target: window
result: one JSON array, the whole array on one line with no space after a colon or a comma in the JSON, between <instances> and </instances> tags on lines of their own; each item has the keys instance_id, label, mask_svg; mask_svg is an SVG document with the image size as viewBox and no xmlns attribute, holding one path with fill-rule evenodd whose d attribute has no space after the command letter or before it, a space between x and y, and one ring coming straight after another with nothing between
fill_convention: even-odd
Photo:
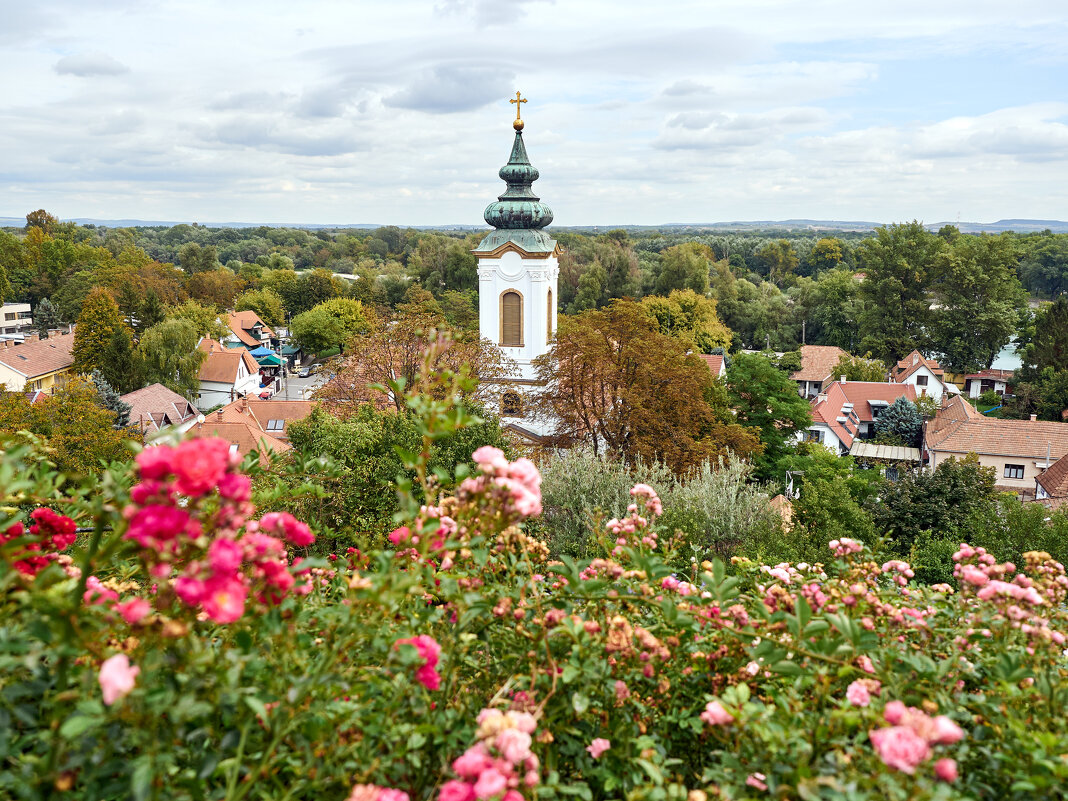
<instances>
[{"instance_id":1,"label":"window","mask_svg":"<svg viewBox=\"0 0 1068 801\"><path fill-rule=\"evenodd\" d=\"M928 377L922 375L917 377L916 382L917 386L923 387L927 386L928 382Z\"/></svg>"},{"instance_id":2,"label":"window","mask_svg":"<svg viewBox=\"0 0 1068 801\"><path fill-rule=\"evenodd\" d=\"M1012 479L1024 479L1024 466L1022 465L1006 464L1004 470L1004 477Z\"/></svg>"},{"instance_id":3,"label":"window","mask_svg":"<svg viewBox=\"0 0 1068 801\"><path fill-rule=\"evenodd\" d=\"M810 429L805 432L804 437L805 441L821 443L823 440L823 432L816 429Z\"/></svg>"},{"instance_id":4,"label":"window","mask_svg":"<svg viewBox=\"0 0 1068 801\"><path fill-rule=\"evenodd\" d=\"M505 391L501 397L501 417L522 417L522 399L519 393L515 391Z\"/></svg>"},{"instance_id":5,"label":"window","mask_svg":"<svg viewBox=\"0 0 1068 801\"><path fill-rule=\"evenodd\" d=\"M284 420L278 419L270 419L267 424L266 429L268 432L277 431L282 431L284 428Z\"/></svg>"},{"instance_id":6,"label":"window","mask_svg":"<svg viewBox=\"0 0 1068 801\"><path fill-rule=\"evenodd\" d=\"M547 341L552 338L553 332L553 294L551 289L549 288L547 298L547 322L546 337Z\"/></svg>"},{"instance_id":7,"label":"window","mask_svg":"<svg viewBox=\"0 0 1068 801\"><path fill-rule=\"evenodd\" d=\"M523 343L522 335L523 331L523 301L521 296L517 291L507 290L501 296L501 315L500 342L501 346L522 347Z\"/></svg>"}]
</instances>

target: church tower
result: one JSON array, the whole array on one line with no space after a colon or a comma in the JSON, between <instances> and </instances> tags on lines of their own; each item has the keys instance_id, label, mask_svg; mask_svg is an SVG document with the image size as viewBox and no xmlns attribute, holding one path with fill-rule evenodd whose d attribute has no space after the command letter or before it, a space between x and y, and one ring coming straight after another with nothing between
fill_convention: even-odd
<instances>
[{"instance_id":1,"label":"church tower","mask_svg":"<svg viewBox=\"0 0 1068 801\"><path fill-rule=\"evenodd\" d=\"M520 382L531 382L535 377L532 361L547 352L556 328L557 281L559 272L559 246L543 229L553 221L553 213L534 193L532 185L540 173L530 164L523 138L524 124L520 117L520 104L527 102L518 92L510 102L516 104L515 137L508 163L499 170L499 177L507 183L506 191L485 209L484 220L495 229L486 236L472 253L478 258L480 335L500 346L505 354L518 364Z\"/></svg>"}]
</instances>

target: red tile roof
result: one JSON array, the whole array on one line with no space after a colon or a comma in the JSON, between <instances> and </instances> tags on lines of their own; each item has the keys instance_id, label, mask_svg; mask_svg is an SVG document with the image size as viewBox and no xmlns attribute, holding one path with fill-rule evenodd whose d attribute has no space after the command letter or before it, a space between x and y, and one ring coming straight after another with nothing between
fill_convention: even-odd
<instances>
[{"instance_id":1,"label":"red tile roof","mask_svg":"<svg viewBox=\"0 0 1068 801\"><path fill-rule=\"evenodd\" d=\"M288 439L288 427L289 423L301 420L309 416L316 405L317 401L301 400L277 400L239 399L223 407L210 416L214 419L226 422L236 422L257 427L261 431L279 439ZM270 430L270 421L281 421L282 429Z\"/></svg>"},{"instance_id":2,"label":"red tile roof","mask_svg":"<svg viewBox=\"0 0 1068 801\"><path fill-rule=\"evenodd\" d=\"M70 368L73 364L72 348L74 341L74 333L49 336L47 340L30 341L20 345L10 344L0 348L0 362L29 379Z\"/></svg>"},{"instance_id":3,"label":"red tile roof","mask_svg":"<svg viewBox=\"0 0 1068 801\"><path fill-rule=\"evenodd\" d=\"M237 383L238 377L238 366L243 361L250 374L259 373L259 366L249 352L242 348L229 349L219 342L205 338L198 343L198 348L208 354L201 367L199 377L201 381L231 384Z\"/></svg>"},{"instance_id":4,"label":"red tile roof","mask_svg":"<svg viewBox=\"0 0 1068 801\"><path fill-rule=\"evenodd\" d=\"M228 312L228 324L231 330L240 341L246 345L254 347L263 343L251 332L255 325L259 325L263 331L273 338L275 334L253 310L242 310L244 311Z\"/></svg>"},{"instance_id":5,"label":"red tile roof","mask_svg":"<svg viewBox=\"0 0 1068 801\"><path fill-rule=\"evenodd\" d=\"M963 379L987 379L1004 382L1009 381L1013 377L1014 371L1010 370L996 369L987 369L974 373L965 375Z\"/></svg>"},{"instance_id":6,"label":"red tile roof","mask_svg":"<svg viewBox=\"0 0 1068 801\"><path fill-rule=\"evenodd\" d=\"M859 430L859 423L872 422L875 418L871 402L885 401L889 405L902 396L915 403L916 397L915 388L911 385L876 382L856 382L834 382L827 387L826 391L812 401L812 416L814 422L821 422L828 426L846 446L850 447ZM844 422L839 420L840 416L846 418ZM846 404L852 404L851 410Z\"/></svg>"},{"instance_id":7,"label":"red tile roof","mask_svg":"<svg viewBox=\"0 0 1068 801\"><path fill-rule=\"evenodd\" d=\"M1050 455L1051 459L1058 459L1068 453L1068 424L1048 421L993 419L981 415L965 400L958 396L936 414L936 418L928 423L925 438L928 450L961 455L973 452L978 454L1015 457L1038 460Z\"/></svg>"},{"instance_id":8,"label":"red tile roof","mask_svg":"<svg viewBox=\"0 0 1068 801\"><path fill-rule=\"evenodd\" d=\"M714 376L719 376L723 374L724 368L724 357L721 355L705 354L697 354L708 366Z\"/></svg>"},{"instance_id":9,"label":"red tile roof","mask_svg":"<svg viewBox=\"0 0 1068 801\"><path fill-rule=\"evenodd\" d=\"M1038 476L1036 480L1049 495L1049 500L1054 507L1059 507L1068 501L1068 454L1060 458Z\"/></svg>"},{"instance_id":10,"label":"red tile roof","mask_svg":"<svg viewBox=\"0 0 1068 801\"><path fill-rule=\"evenodd\" d=\"M801 369L792 374L791 378L796 381L804 381L821 382L831 376L840 358L847 355L845 351L835 346L801 345L800 349L801 357Z\"/></svg>"},{"instance_id":11,"label":"red tile roof","mask_svg":"<svg viewBox=\"0 0 1068 801\"><path fill-rule=\"evenodd\" d=\"M945 373L936 360L925 358L918 350L914 351L897 363L891 372L891 377L894 382L901 383L914 373L923 367L927 367L940 381Z\"/></svg>"},{"instance_id":12,"label":"red tile roof","mask_svg":"<svg viewBox=\"0 0 1068 801\"><path fill-rule=\"evenodd\" d=\"M130 423L139 423L144 431L156 431L167 425L179 425L197 417L199 413L187 399L158 382L120 397L131 406Z\"/></svg>"}]
</instances>

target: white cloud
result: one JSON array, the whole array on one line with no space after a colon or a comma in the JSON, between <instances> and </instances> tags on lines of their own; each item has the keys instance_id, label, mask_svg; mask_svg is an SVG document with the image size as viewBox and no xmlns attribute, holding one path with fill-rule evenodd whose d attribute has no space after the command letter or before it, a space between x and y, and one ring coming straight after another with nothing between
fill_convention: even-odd
<instances>
[{"instance_id":1,"label":"white cloud","mask_svg":"<svg viewBox=\"0 0 1068 801\"><path fill-rule=\"evenodd\" d=\"M54 69L59 75L73 75L79 77L85 77L117 75L128 72L129 68L109 55L99 52L85 52L64 57L56 63Z\"/></svg>"}]
</instances>

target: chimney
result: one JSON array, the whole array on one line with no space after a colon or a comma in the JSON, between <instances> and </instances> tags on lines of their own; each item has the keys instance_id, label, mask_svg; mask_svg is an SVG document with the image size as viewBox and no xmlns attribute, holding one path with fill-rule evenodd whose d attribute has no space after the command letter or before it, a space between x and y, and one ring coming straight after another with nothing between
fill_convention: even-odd
<instances>
[{"instance_id":1,"label":"chimney","mask_svg":"<svg viewBox=\"0 0 1068 801\"><path fill-rule=\"evenodd\" d=\"M915 351L912 356L912 365L916 365L918 362L919 358L919 354Z\"/></svg>"},{"instance_id":2,"label":"chimney","mask_svg":"<svg viewBox=\"0 0 1068 801\"><path fill-rule=\"evenodd\" d=\"M60 336L66 333L63 328L54 328L48 330L48 337L56 336Z\"/></svg>"},{"instance_id":3,"label":"chimney","mask_svg":"<svg viewBox=\"0 0 1068 801\"><path fill-rule=\"evenodd\" d=\"M819 393L817 396L817 403L822 403L827 401L827 394L825 393Z\"/></svg>"},{"instance_id":4,"label":"chimney","mask_svg":"<svg viewBox=\"0 0 1068 801\"><path fill-rule=\"evenodd\" d=\"M247 395L242 398L241 408L240 409L243 414L248 414L249 407Z\"/></svg>"},{"instance_id":5,"label":"chimney","mask_svg":"<svg viewBox=\"0 0 1068 801\"><path fill-rule=\"evenodd\" d=\"M24 335L24 343L36 342L40 340L39 333L28 333Z\"/></svg>"},{"instance_id":6,"label":"chimney","mask_svg":"<svg viewBox=\"0 0 1068 801\"><path fill-rule=\"evenodd\" d=\"M216 412L217 418L220 422L223 420L223 411L221 408Z\"/></svg>"},{"instance_id":7,"label":"chimney","mask_svg":"<svg viewBox=\"0 0 1068 801\"><path fill-rule=\"evenodd\" d=\"M847 376L845 375L841 375L840 378L840 382L842 383L846 383L847 381Z\"/></svg>"},{"instance_id":8,"label":"chimney","mask_svg":"<svg viewBox=\"0 0 1068 801\"><path fill-rule=\"evenodd\" d=\"M1030 421L1034 422L1037 421L1037 415L1035 414L1031 414L1030 417Z\"/></svg>"}]
</instances>

